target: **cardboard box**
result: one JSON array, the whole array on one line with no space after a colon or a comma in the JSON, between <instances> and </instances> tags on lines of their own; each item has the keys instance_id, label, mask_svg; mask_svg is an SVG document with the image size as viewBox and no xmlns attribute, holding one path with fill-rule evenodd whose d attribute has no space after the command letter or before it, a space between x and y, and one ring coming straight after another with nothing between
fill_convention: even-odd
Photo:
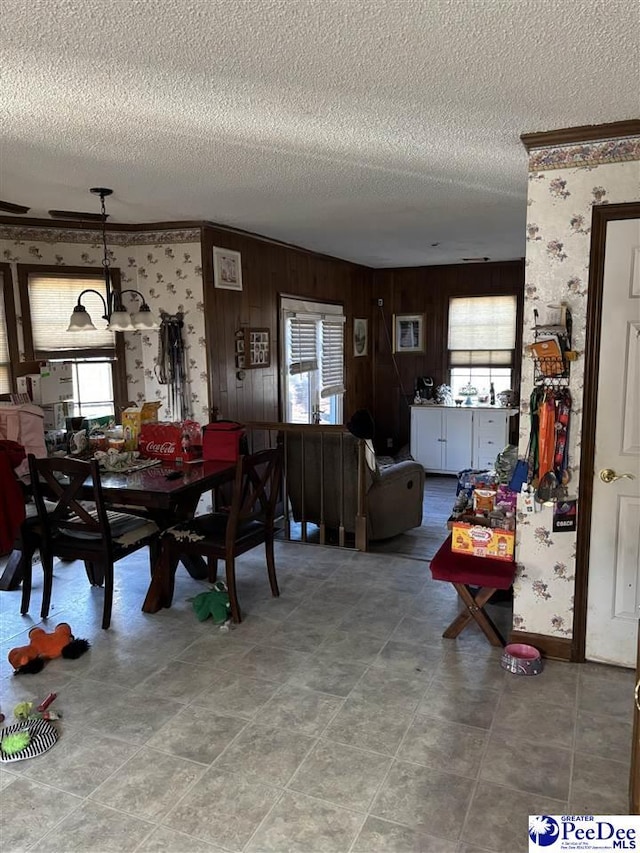
<instances>
[{"instance_id":1,"label":"cardboard box","mask_svg":"<svg viewBox=\"0 0 640 853\"><path fill-rule=\"evenodd\" d=\"M125 409L122 414L122 420L123 432L125 440L125 450L130 451L134 451L138 449L139 438L142 426L145 424L158 422L158 411L162 404L158 401L155 402L144 402L141 408L133 407Z\"/></svg>"},{"instance_id":2,"label":"cardboard box","mask_svg":"<svg viewBox=\"0 0 640 853\"><path fill-rule=\"evenodd\" d=\"M489 557L500 560L509 561L514 561L515 532L511 531L455 521L451 524L452 532L452 551L478 557Z\"/></svg>"},{"instance_id":3,"label":"cardboard box","mask_svg":"<svg viewBox=\"0 0 640 853\"><path fill-rule=\"evenodd\" d=\"M42 407L44 414L44 430L65 430L67 413L67 403L56 403Z\"/></svg>"},{"instance_id":4,"label":"cardboard box","mask_svg":"<svg viewBox=\"0 0 640 853\"><path fill-rule=\"evenodd\" d=\"M201 458L202 454L202 443L197 440L201 434L200 425L192 421L185 421L181 422L161 422L144 424L141 429L138 445L140 451L145 457L158 458L169 461L181 461L186 462Z\"/></svg>"},{"instance_id":5,"label":"cardboard box","mask_svg":"<svg viewBox=\"0 0 640 853\"><path fill-rule=\"evenodd\" d=\"M18 377L17 386L19 393L28 393L35 404L42 406L73 400L73 381L72 366L70 362L41 362L39 373L34 373Z\"/></svg>"}]
</instances>

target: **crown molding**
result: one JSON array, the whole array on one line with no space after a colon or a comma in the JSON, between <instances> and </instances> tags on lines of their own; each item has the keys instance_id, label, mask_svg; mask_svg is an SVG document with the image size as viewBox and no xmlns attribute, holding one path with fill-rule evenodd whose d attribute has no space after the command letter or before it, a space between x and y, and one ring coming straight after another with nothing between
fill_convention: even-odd
<instances>
[{"instance_id":1,"label":"crown molding","mask_svg":"<svg viewBox=\"0 0 640 853\"><path fill-rule=\"evenodd\" d=\"M606 124L592 125L565 128L542 132L526 133L519 136L528 153L535 148L552 147L586 142L599 141L636 136L640 136L640 119L630 119Z\"/></svg>"}]
</instances>

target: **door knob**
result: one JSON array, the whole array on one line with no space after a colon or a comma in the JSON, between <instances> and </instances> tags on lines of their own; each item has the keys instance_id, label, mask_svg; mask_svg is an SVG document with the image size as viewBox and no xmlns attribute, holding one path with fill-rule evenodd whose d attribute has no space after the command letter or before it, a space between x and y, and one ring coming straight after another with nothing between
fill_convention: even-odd
<instances>
[{"instance_id":1,"label":"door knob","mask_svg":"<svg viewBox=\"0 0 640 853\"><path fill-rule=\"evenodd\" d=\"M639 712L640 710L640 699L639 695L640 685L640 681L638 681L635 686L634 695L636 707Z\"/></svg>"},{"instance_id":2,"label":"door knob","mask_svg":"<svg viewBox=\"0 0 640 853\"><path fill-rule=\"evenodd\" d=\"M617 480L624 478L635 479L634 475L630 473L625 473L617 475L615 471L611 469L602 469L599 473L600 479L605 483L609 484Z\"/></svg>"}]
</instances>

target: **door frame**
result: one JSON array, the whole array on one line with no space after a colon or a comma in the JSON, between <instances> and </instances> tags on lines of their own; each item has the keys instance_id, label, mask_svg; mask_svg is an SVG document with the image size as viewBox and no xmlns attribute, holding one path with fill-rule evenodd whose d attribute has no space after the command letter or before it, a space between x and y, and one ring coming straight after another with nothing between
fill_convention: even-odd
<instances>
[{"instance_id":1,"label":"door frame","mask_svg":"<svg viewBox=\"0 0 640 853\"><path fill-rule=\"evenodd\" d=\"M572 648L571 661L585 662L587 606L592 514L598 383L601 340L601 326L607 225L610 221L640 218L640 202L620 204L593 205L592 213L591 240L585 342L584 387L582 421L582 439L578 496L578 514L576 552L576 573Z\"/></svg>"}]
</instances>

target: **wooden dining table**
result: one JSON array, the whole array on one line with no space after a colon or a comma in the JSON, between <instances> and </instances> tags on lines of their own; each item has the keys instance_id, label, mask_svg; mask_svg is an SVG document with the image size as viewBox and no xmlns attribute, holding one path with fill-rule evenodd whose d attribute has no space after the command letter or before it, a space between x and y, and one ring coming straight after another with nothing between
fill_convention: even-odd
<instances>
[{"instance_id":1,"label":"wooden dining table","mask_svg":"<svg viewBox=\"0 0 640 853\"><path fill-rule=\"evenodd\" d=\"M204 494L234 479L235 462L207 460L198 460L187 463L162 462L158 465L127 473L113 472L102 472L101 477L102 489L105 502L110 506L134 511L140 509L157 523L160 529L165 529L180 521L186 521L194 517L200 498ZM201 580L208 575L204 561L185 556L181 561L191 576Z\"/></svg>"},{"instance_id":2,"label":"wooden dining table","mask_svg":"<svg viewBox=\"0 0 640 853\"><path fill-rule=\"evenodd\" d=\"M163 461L157 465L132 472L101 472L101 483L105 501L112 506L126 506L143 509L162 529L178 521L184 521L193 517L202 494L215 488L232 479L235 473L235 463L226 461L200 460L181 464Z\"/></svg>"},{"instance_id":3,"label":"wooden dining table","mask_svg":"<svg viewBox=\"0 0 640 853\"><path fill-rule=\"evenodd\" d=\"M199 460L182 464L166 461L144 469L126 472L101 472L101 481L104 498L109 507L127 511L144 510L144 514L156 522L161 529L165 529L175 523L192 518L202 495L232 480L235 474L235 463L226 461ZM15 554L15 559L11 561L11 574L5 570L2 589L16 589L22 580L21 555ZM205 562L185 557L182 561L186 569L194 577L200 579L207 577ZM86 499L92 499L91 487L87 486Z\"/></svg>"}]
</instances>

